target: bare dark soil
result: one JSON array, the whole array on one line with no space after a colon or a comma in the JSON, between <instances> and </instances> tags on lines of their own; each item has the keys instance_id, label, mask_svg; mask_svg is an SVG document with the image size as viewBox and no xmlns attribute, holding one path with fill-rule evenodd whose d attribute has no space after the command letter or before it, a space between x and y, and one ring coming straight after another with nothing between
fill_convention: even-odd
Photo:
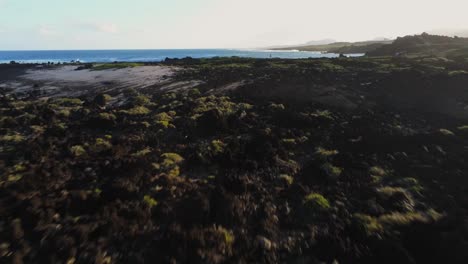
<instances>
[{"instance_id":1,"label":"bare dark soil","mask_svg":"<svg viewBox=\"0 0 468 264\"><path fill-rule=\"evenodd\" d=\"M201 81L196 89L158 89L154 87L114 90L108 95L90 92L77 98L44 98L3 88L0 95L0 261L7 263L468 263L468 66L463 63L431 58L410 59L386 58L287 60L232 59L169 60L159 65L180 67L176 81Z\"/></svg>"}]
</instances>

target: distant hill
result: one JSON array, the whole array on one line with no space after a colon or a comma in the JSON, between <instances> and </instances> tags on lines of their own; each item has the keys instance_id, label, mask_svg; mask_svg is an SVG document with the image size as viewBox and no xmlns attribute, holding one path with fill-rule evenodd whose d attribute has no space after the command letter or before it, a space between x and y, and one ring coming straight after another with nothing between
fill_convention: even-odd
<instances>
[{"instance_id":1,"label":"distant hill","mask_svg":"<svg viewBox=\"0 0 468 264\"><path fill-rule=\"evenodd\" d=\"M468 28L464 28L466 29L439 29L428 31L427 33L434 35L438 35L449 36L454 37L455 36L467 38L468 36Z\"/></svg>"},{"instance_id":2,"label":"distant hill","mask_svg":"<svg viewBox=\"0 0 468 264\"><path fill-rule=\"evenodd\" d=\"M309 41L304 44L304 46L313 45L324 45L333 43L337 42L336 40L332 39L323 39L321 40L317 40Z\"/></svg>"},{"instance_id":3,"label":"distant hill","mask_svg":"<svg viewBox=\"0 0 468 264\"><path fill-rule=\"evenodd\" d=\"M392 40L377 40L357 42L336 42L328 44L318 45L304 45L285 47L279 48L276 50L289 50L312 51L328 52L337 53L366 53L369 51L374 50L384 45L393 43Z\"/></svg>"},{"instance_id":4,"label":"distant hill","mask_svg":"<svg viewBox=\"0 0 468 264\"><path fill-rule=\"evenodd\" d=\"M317 40L309 41L305 43L296 45L276 45L272 46L264 47L261 49L280 50L287 50L291 48L289 47L296 46L301 46L320 45L325 45L336 42L336 40L332 39L320 39L322 40Z\"/></svg>"},{"instance_id":5,"label":"distant hill","mask_svg":"<svg viewBox=\"0 0 468 264\"><path fill-rule=\"evenodd\" d=\"M367 55L372 56L418 56L429 55L443 57L455 57L468 55L468 38L452 37L426 34L428 33L422 33L424 34L402 37L398 37L393 43L381 46L367 52Z\"/></svg>"},{"instance_id":6,"label":"distant hill","mask_svg":"<svg viewBox=\"0 0 468 264\"><path fill-rule=\"evenodd\" d=\"M426 33L399 37L395 40L387 40L389 39L355 42L336 42L328 44L316 45L302 45L277 48L277 50L289 50L312 51L326 52L347 54L354 53L364 53L369 56L405 56L409 57L428 56L433 56L449 58L468 58L468 38L453 36L434 35Z\"/></svg>"}]
</instances>

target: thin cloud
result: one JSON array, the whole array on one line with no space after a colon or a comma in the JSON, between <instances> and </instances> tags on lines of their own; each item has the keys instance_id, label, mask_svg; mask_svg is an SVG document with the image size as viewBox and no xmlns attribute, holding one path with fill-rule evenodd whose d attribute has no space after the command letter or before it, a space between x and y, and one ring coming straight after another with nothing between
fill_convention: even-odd
<instances>
[{"instance_id":1,"label":"thin cloud","mask_svg":"<svg viewBox=\"0 0 468 264\"><path fill-rule=\"evenodd\" d=\"M109 24L100 24L96 25L97 29L102 32L109 33L116 33L118 32L118 28L117 25L111 23Z\"/></svg>"},{"instance_id":2,"label":"thin cloud","mask_svg":"<svg viewBox=\"0 0 468 264\"><path fill-rule=\"evenodd\" d=\"M40 27L38 30L38 34L42 36L51 37L49 36L54 36L58 35L58 32L54 30L47 26L43 26L45 25L41 26Z\"/></svg>"},{"instance_id":3,"label":"thin cloud","mask_svg":"<svg viewBox=\"0 0 468 264\"><path fill-rule=\"evenodd\" d=\"M78 25L82 28L86 30L104 33L118 33L119 31L118 27L116 24L112 23L85 23Z\"/></svg>"}]
</instances>

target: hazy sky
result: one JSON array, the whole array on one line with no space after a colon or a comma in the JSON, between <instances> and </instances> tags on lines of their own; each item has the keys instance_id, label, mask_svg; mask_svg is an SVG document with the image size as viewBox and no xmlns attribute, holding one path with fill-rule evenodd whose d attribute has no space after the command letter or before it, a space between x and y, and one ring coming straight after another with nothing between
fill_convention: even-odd
<instances>
[{"instance_id":1,"label":"hazy sky","mask_svg":"<svg viewBox=\"0 0 468 264\"><path fill-rule=\"evenodd\" d=\"M419 33L426 31L442 29L459 29L468 28L468 0L280 0L106 0L0 0L0 50L39 49L104 49L133 48L244 48L303 43L308 41L329 38L339 40L354 41Z\"/></svg>"}]
</instances>

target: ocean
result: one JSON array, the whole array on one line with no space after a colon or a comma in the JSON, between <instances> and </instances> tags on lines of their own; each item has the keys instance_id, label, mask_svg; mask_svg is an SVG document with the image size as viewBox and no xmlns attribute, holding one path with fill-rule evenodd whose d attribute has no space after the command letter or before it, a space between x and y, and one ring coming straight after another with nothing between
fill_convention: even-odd
<instances>
[{"instance_id":1,"label":"ocean","mask_svg":"<svg viewBox=\"0 0 468 264\"><path fill-rule=\"evenodd\" d=\"M0 51L0 63L8 63L11 61L22 63L67 62L75 61L86 62L154 62L161 61L167 58L183 58L187 57L198 58L227 57L233 57L231 56L250 58L279 58L290 59L313 58L331 58L338 57L340 54L330 53L295 51L250 50L220 49L160 49L158 50L58 50L36 51ZM346 56L361 56L364 54L350 54Z\"/></svg>"}]
</instances>

